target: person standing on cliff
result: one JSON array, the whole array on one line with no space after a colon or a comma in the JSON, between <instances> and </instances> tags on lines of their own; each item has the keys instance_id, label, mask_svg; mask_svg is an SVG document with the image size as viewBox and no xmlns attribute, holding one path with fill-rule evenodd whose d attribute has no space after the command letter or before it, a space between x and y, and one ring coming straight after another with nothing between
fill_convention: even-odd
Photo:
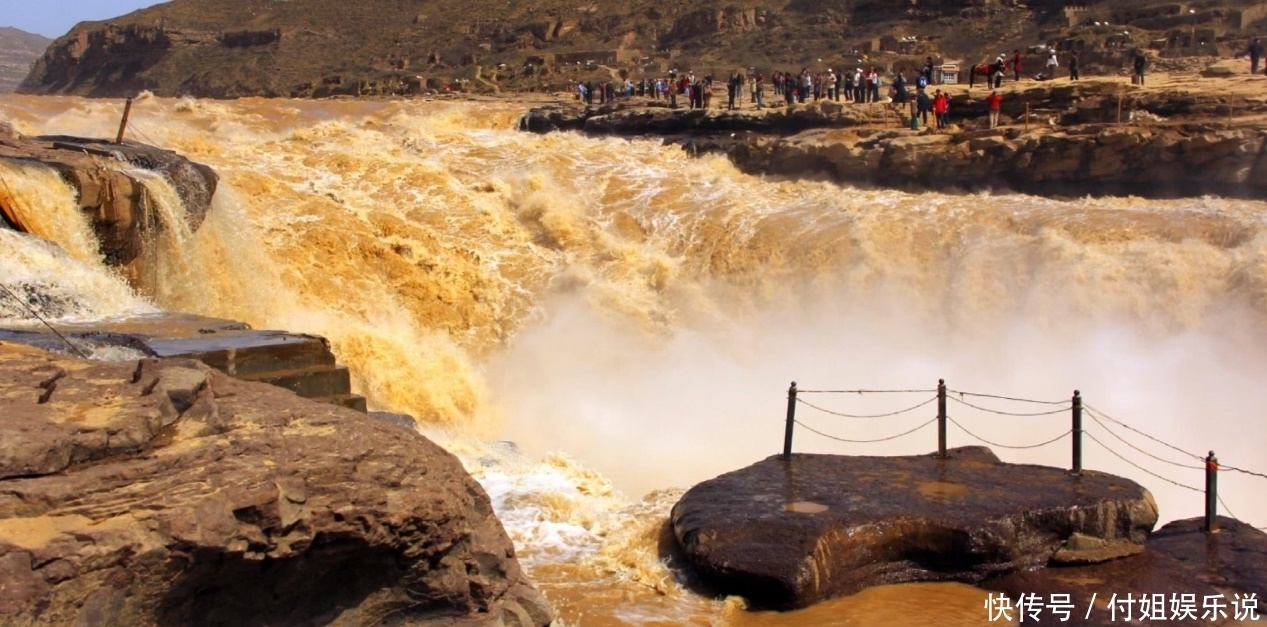
<instances>
[{"instance_id":1,"label":"person standing on cliff","mask_svg":"<svg viewBox=\"0 0 1267 627\"><path fill-rule=\"evenodd\" d=\"M933 103L925 89L918 89L918 93L916 99L917 113L921 120L924 127L928 128L928 114L933 111Z\"/></svg>"},{"instance_id":2,"label":"person standing on cliff","mask_svg":"<svg viewBox=\"0 0 1267 627\"><path fill-rule=\"evenodd\" d=\"M1079 80L1079 61L1076 52L1071 52L1069 56L1069 62L1070 80L1075 81Z\"/></svg>"},{"instance_id":3,"label":"person standing on cliff","mask_svg":"<svg viewBox=\"0 0 1267 627\"><path fill-rule=\"evenodd\" d=\"M896 104L903 104L907 102L907 96L906 81L902 69L899 67L896 72L894 81L893 92L893 102Z\"/></svg>"},{"instance_id":4,"label":"person standing on cliff","mask_svg":"<svg viewBox=\"0 0 1267 627\"><path fill-rule=\"evenodd\" d=\"M1001 111L1001 106L1002 98L996 89L986 98L989 111L989 129L997 128Z\"/></svg>"},{"instance_id":5,"label":"person standing on cliff","mask_svg":"<svg viewBox=\"0 0 1267 627\"><path fill-rule=\"evenodd\" d=\"M1145 74L1147 61L1143 51L1137 48L1135 55L1133 65L1135 81L1138 85L1143 86L1145 83Z\"/></svg>"},{"instance_id":6,"label":"person standing on cliff","mask_svg":"<svg viewBox=\"0 0 1267 627\"><path fill-rule=\"evenodd\" d=\"M938 89L935 94L933 102L933 108L937 123L937 130L945 130L949 125L949 95Z\"/></svg>"},{"instance_id":7,"label":"person standing on cliff","mask_svg":"<svg viewBox=\"0 0 1267 627\"><path fill-rule=\"evenodd\" d=\"M1022 69L1022 56L1019 49L1015 49L1012 61L1012 68L1014 72L1014 76L1015 82L1019 82L1020 80Z\"/></svg>"},{"instance_id":8,"label":"person standing on cliff","mask_svg":"<svg viewBox=\"0 0 1267 627\"><path fill-rule=\"evenodd\" d=\"M1251 74L1257 74L1259 70L1259 63L1263 53L1263 47L1259 38L1255 38L1248 48L1248 52L1251 62Z\"/></svg>"}]
</instances>

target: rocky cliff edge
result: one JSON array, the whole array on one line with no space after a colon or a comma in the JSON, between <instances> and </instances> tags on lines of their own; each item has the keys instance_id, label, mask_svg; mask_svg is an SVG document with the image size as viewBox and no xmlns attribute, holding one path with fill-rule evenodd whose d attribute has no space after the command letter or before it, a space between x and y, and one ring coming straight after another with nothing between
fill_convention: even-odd
<instances>
[{"instance_id":1,"label":"rocky cliff edge","mask_svg":"<svg viewBox=\"0 0 1267 627\"><path fill-rule=\"evenodd\" d=\"M181 360L103 363L62 358L35 349L0 343L0 613L8 626L304 625L450 625L540 627L553 622L553 612L524 576L488 498L455 457L413 431L342 408L308 401L272 386L235 380L197 362Z\"/></svg>"}]
</instances>

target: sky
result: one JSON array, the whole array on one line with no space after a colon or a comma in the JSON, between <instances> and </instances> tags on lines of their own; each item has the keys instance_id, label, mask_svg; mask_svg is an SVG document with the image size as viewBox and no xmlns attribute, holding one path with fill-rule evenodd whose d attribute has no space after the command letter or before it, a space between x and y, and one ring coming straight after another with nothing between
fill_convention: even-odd
<instances>
[{"instance_id":1,"label":"sky","mask_svg":"<svg viewBox=\"0 0 1267 627\"><path fill-rule=\"evenodd\" d=\"M21 30L53 38L66 34L75 24L82 21L99 20L121 16L141 8L161 4L162 0L0 0L0 26L11 26Z\"/></svg>"}]
</instances>

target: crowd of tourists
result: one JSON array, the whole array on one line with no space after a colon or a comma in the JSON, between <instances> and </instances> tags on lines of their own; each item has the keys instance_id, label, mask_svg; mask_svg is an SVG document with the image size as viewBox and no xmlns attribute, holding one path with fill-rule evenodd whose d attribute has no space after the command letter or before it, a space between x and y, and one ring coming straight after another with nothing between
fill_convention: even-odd
<instances>
[{"instance_id":1,"label":"crowd of tourists","mask_svg":"<svg viewBox=\"0 0 1267 627\"><path fill-rule=\"evenodd\" d=\"M737 72L724 79L726 98L721 107L730 110L741 108L746 100L758 110L769 106L793 106L820 100L848 103L890 103L910 106L912 125L929 125L931 119L938 129L948 127L950 118L950 95L935 86L937 67L930 56L912 79L908 80L902 68L897 68L890 78L875 66L858 67L850 71L829 70L815 73L804 67L800 72L776 71L769 76L760 72L745 76ZM710 74L670 72L667 77L607 82L583 82L576 85L578 97L587 104L604 104L620 97L642 97L667 101L670 107L684 106L694 109L713 109L714 93L719 91L720 81ZM1072 78L1077 79L1077 57L1071 63ZM1013 69L1020 80L1019 51Z\"/></svg>"},{"instance_id":2,"label":"crowd of tourists","mask_svg":"<svg viewBox=\"0 0 1267 627\"><path fill-rule=\"evenodd\" d=\"M760 72L749 75L734 72L725 80L726 100L723 108L730 110L742 108L745 98L757 109L780 105L791 108L798 104L821 100L851 103L889 103L909 106L911 126L928 125L931 116L939 130L950 125L950 95L935 86L936 66L930 56L910 81L900 66L888 78L875 65L840 71L811 72L805 67L799 72L775 71L769 77ZM578 97L587 104L604 104L618 97L643 97L666 101L675 108L681 104L693 109L709 109L720 81L710 74L702 75L672 72L662 78L608 82L583 82L576 85ZM1024 74L1024 56L1018 48L1010 56L1000 55L991 63L962 69L984 75L991 91L986 97L990 128L997 127L1002 100L999 90L1008 74L1017 83L1027 77L1039 81L1054 80L1062 72L1059 53L1050 48L1041 72L1029 77ZM1132 82L1144 86L1148 60L1143 50L1136 50L1132 61ZM1066 77L1071 81L1080 80L1080 61L1075 51L1065 54ZM1252 73L1257 74L1263 53L1262 43L1254 38L1247 51Z\"/></svg>"}]
</instances>

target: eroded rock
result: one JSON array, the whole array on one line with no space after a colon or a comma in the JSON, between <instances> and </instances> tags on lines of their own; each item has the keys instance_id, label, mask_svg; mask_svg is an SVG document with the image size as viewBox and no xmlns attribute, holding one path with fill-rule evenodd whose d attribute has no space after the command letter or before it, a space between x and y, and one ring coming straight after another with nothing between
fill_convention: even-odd
<instances>
[{"instance_id":1,"label":"eroded rock","mask_svg":"<svg viewBox=\"0 0 1267 627\"><path fill-rule=\"evenodd\" d=\"M554 619L550 607L526 580L486 494L453 456L414 432L341 407L303 400L280 388L237 380L196 362L94 363L53 356L35 349L0 343L0 610L6 626L311 625L546 625ZM56 386L46 403L37 403L55 379Z\"/></svg>"},{"instance_id":2,"label":"eroded rock","mask_svg":"<svg viewBox=\"0 0 1267 627\"><path fill-rule=\"evenodd\" d=\"M1150 492L1130 480L1087 470L1078 476L1056 468L1002 463L985 448L956 449L946 461L932 456L896 457L852 457L796 454L787 462L777 456L695 486L672 508L672 527L684 554L704 580L726 593L743 595L758 606L794 609L877 585L917 581L956 581L975 583L992 576L1044 566L1075 537L1097 538L1118 548L1141 545L1157 520L1157 508ZM1093 559L1092 551L1083 551L1082 559Z\"/></svg>"},{"instance_id":3,"label":"eroded rock","mask_svg":"<svg viewBox=\"0 0 1267 627\"><path fill-rule=\"evenodd\" d=\"M1153 533L1148 543L1149 549L1177 560L1191 567L1201 581L1219 588L1229 588L1257 594L1259 599L1267 602L1267 533L1231 518L1219 517L1219 532L1209 535L1202 531L1204 520L1200 518L1172 521Z\"/></svg>"}]
</instances>

